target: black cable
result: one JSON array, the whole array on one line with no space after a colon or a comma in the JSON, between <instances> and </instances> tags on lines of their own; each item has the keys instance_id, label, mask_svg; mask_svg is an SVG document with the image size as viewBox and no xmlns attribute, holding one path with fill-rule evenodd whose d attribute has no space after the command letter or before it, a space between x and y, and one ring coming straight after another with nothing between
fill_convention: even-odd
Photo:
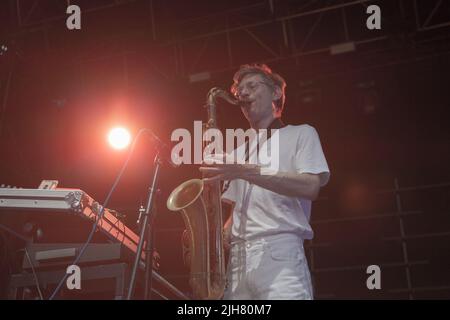
<instances>
[{"instance_id":1,"label":"black cable","mask_svg":"<svg viewBox=\"0 0 450 320\"><path fill-rule=\"evenodd\" d=\"M30 264L35 282L38 293L41 300L44 300L42 292L40 288L39 280L35 271L33 263L26 247L23 249L25 250L25 254L27 258L27 259Z\"/></svg>"},{"instance_id":2,"label":"black cable","mask_svg":"<svg viewBox=\"0 0 450 320\"><path fill-rule=\"evenodd\" d=\"M144 128L140 129L134 140L128 156L125 162L115 180L102 206L101 207L96 220L88 237L80 252L71 265L75 265L78 263L92 239L95 232L100 221L103 219L104 209L108 204L112 195L118 184L124 172L127 167L133 153L138 140L143 133L149 133L153 139L155 139L158 143L162 143L160 139L149 129ZM53 300L56 295L61 290L63 283L67 280L68 274L66 273L48 300Z\"/></svg>"},{"instance_id":3,"label":"black cable","mask_svg":"<svg viewBox=\"0 0 450 320\"><path fill-rule=\"evenodd\" d=\"M25 237L22 235L11 229L5 225L1 224L0 225L0 229L2 229L11 234L20 239L26 243L28 243L32 241L32 239L30 238Z\"/></svg>"},{"instance_id":4,"label":"black cable","mask_svg":"<svg viewBox=\"0 0 450 320\"><path fill-rule=\"evenodd\" d=\"M25 244L24 251L25 249L25 254L31 266L33 273L34 279L36 283L37 289L41 300L44 298L40 289L39 282L36 274L30 257L27 250L27 244L32 242L32 239L30 238L25 237L13 230L6 226L7 225L0 224L0 229L2 229L7 232L19 239L23 241ZM9 259L7 250L8 251L7 247L6 247L8 242L5 235L3 239L5 245L4 250L4 257L0 258L0 262L4 260L8 264L7 267L7 271L5 271L9 274L11 272L13 267L8 262ZM1 236L3 234L1 233L0 233Z\"/></svg>"}]
</instances>

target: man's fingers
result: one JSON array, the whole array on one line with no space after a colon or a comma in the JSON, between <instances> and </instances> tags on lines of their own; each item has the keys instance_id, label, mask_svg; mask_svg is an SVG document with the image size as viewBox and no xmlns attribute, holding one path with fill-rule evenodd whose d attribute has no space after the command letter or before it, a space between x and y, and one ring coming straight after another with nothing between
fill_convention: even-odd
<instances>
[{"instance_id":1,"label":"man's fingers","mask_svg":"<svg viewBox=\"0 0 450 320\"><path fill-rule=\"evenodd\" d=\"M204 176L209 177L215 177L219 175L223 175L227 173L223 170L216 168L200 167L199 170Z\"/></svg>"},{"instance_id":2,"label":"man's fingers","mask_svg":"<svg viewBox=\"0 0 450 320\"><path fill-rule=\"evenodd\" d=\"M235 174L237 173L232 174L228 173L224 173L222 174L218 174L214 176L205 178L203 178L203 181L207 183L221 180L232 180L238 178L242 176L241 174Z\"/></svg>"},{"instance_id":3,"label":"man's fingers","mask_svg":"<svg viewBox=\"0 0 450 320\"><path fill-rule=\"evenodd\" d=\"M204 178L203 177L203 181L206 183L210 183L216 181L223 180L227 180L225 174L220 174L212 177Z\"/></svg>"}]
</instances>

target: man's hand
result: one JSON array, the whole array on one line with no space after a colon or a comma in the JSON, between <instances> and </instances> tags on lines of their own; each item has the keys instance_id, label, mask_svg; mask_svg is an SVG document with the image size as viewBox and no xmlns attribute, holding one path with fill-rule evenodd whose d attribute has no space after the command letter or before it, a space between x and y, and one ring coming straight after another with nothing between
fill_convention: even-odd
<instances>
[{"instance_id":1,"label":"man's hand","mask_svg":"<svg viewBox=\"0 0 450 320\"><path fill-rule=\"evenodd\" d=\"M224 225L223 232L223 242L224 248L227 252L231 247L231 231L232 223L232 219L230 216L230 220L229 218Z\"/></svg>"},{"instance_id":2,"label":"man's hand","mask_svg":"<svg viewBox=\"0 0 450 320\"><path fill-rule=\"evenodd\" d=\"M200 167L200 171L207 177L202 180L207 183L222 180L247 179L253 176L260 174L260 167L256 165L232 164L234 165L219 165Z\"/></svg>"}]
</instances>

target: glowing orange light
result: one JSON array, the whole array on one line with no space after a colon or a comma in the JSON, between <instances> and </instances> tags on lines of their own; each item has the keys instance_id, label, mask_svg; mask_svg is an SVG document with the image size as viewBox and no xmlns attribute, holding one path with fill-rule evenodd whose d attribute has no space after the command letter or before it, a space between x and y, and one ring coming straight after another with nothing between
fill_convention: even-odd
<instances>
[{"instance_id":1,"label":"glowing orange light","mask_svg":"<svg viewBox=\"0 0 450 320\"><path fill-rule=\"evenodd\" d=\"M111 130L108 135L108 140L110 144L114 149L118 149L118 150L126 148L129 144L131 139L131 136L129 132L124 128L122 128L118 127Z\"/></svg>"}]
</instances>

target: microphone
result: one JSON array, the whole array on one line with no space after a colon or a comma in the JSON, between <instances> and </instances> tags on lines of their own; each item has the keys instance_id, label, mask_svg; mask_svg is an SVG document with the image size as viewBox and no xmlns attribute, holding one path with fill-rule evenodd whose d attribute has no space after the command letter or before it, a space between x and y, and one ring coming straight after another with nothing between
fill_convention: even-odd
<instances>
[{"instance_id":1,"label":"microphone","mask_svg":"<svg viewBox=\"0 0 450 320\"><path fill-rule=\"evenodd\" d=\"M171 167L176 168L180 166L180 165L173 162L172 159L172 148L171 148L166 144L162 144L160 148L160 152L161 158L163 158Z\"/></svg>"},{"instance_id":2,"label":"microphone","mask_svg":"<svg viewBox=\"0 0 450 320\"><path fill-rule=\"evenodd\" d=\"M174 168L176 168L180 166L180 165L175 163L172 161L171 152L171 148L158 137L154 132L147 128L143 130L150 135L149 136L157 143L157 149L160 155L161 159L165 160L168 164Z\"/></svg>"}]
</instances>

